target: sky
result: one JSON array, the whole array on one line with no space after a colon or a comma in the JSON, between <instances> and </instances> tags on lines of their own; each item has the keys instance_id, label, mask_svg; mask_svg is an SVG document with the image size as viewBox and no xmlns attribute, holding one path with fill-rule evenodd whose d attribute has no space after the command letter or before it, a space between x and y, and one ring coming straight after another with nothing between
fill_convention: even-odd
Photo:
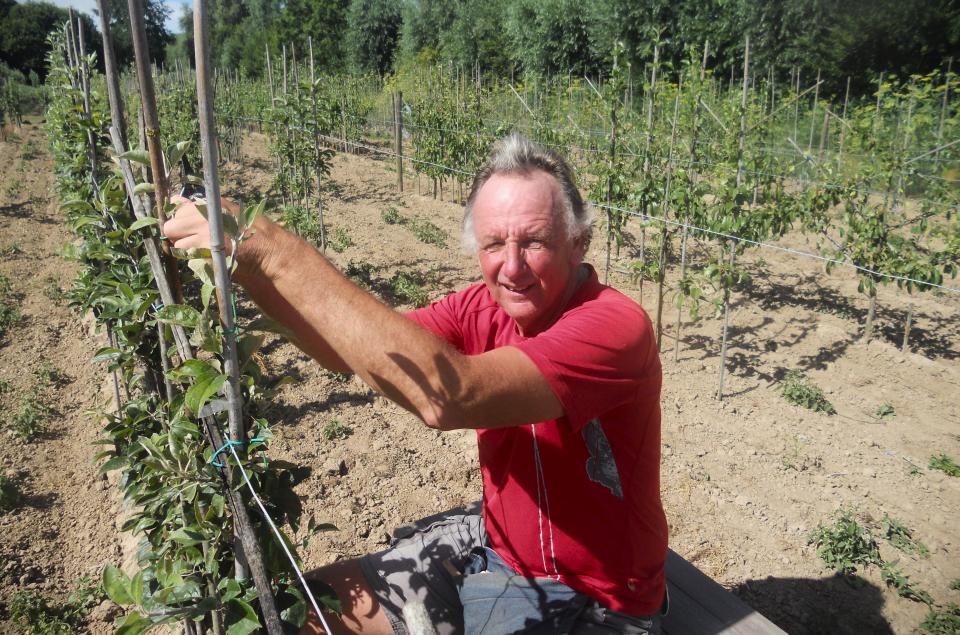
<instances>
[{"instance_id":1,"label":"sky","mask_svg":"<svg viewBox=\"0 0 960 635\"><path fill-rule=\"evenodd\" d=\"M46 0L53 4L61 7L68 8L72 7L76 11L88 14L93 19L95 24L98 24L96 16L93 11L97 5L96 0ZM181 13L181 5L186 3L179 0L165 0L166 6L172 10L166 22L167 30L171 33L180 33L178 20Z\"/></svg>"}]
</instances>

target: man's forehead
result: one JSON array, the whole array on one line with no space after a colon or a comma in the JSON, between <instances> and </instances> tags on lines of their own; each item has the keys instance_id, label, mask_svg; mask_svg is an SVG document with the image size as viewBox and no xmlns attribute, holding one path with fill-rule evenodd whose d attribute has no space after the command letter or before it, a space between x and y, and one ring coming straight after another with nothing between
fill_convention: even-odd
<instances>
[{"instance_id":1,"label":"man's forehead","mask_svg":"<svg viewBox=\"0 0 960 635\"><path fill-rule=\"evenodd\" d=\"M525 172L496 173L490 177L477 194L474 206L474 211L532 211L536 210L554 214L557 200L561 195L559 184L553 176L540 170Z\"/></svg>"}]
</instances>

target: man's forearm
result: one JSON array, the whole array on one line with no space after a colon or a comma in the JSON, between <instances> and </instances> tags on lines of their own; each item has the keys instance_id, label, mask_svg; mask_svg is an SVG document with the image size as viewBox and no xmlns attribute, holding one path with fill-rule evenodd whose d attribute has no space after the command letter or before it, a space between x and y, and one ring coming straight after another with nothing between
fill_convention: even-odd
<instances>
[{"instance_id":1,"label":"man's forearm","mask_svg":"<svg viewBox=\"0 0 960 635\"><path fill-rule=\"evenodd\" d=\"M417 324L388 307L344 276L310 244L265 219L257 223L255 236L241 247L235 278L264 312L294 333L296 345L330 370L355 372L372 387L429 422L437 416L435 410L462 396L464 356Z\"/></svg>"}]
</instances>

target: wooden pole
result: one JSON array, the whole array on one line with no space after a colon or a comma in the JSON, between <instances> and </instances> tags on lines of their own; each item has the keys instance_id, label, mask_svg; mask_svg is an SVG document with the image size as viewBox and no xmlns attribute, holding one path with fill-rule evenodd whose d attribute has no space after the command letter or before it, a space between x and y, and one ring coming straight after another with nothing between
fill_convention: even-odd
<instances>
[{"instance_id":1,"label":"wooden pole","mask_svg":"<svg viewBox=\"0 0 960 635\"><path fill-rule=\"evenodd\" d=\"M948 109L948 98L951 76L953 57L949 57L948 61L946 74L944 82L944 91L937 135L937 146L942 145L943 132L946 113ZM934 156L935 166L935 170L939 170L939 148Z\"/></svg>"},{"instance_id":2,"label":"wooden pole","mask_svg":"<svg viewBox=\"0 0 960 635\"><path fill-rule=\"evenodd\" d=\"M319 137L320 132L317 114L316 87L315 69L312 45L312 37L308 35L308 45L310 68L310 79L311 85L310 92L314 129L314 153L316 176L317 202L318 218L320 233L320 249L325 252L326 240L322 194L322 180L321 159Z\"/></svg>"},{"instance_id":3,"label":"wooden pole","mask_svg":"<svg viewBox=\"0 0 960 635\"><path fill-rule=\"evenodd\" d=\"M614 216L611 207L613 199L613 191L615 176L613 172L615 164L617 137L617 119L616 110L615 106L611 108L611 128L609 152L608 165L608 173L607 194L606 199L607 207L606 211L607 219L606 254L604 273L604 284L608 284L610 267Z\"/></svg>"},{"instance_id":4,"label":"wooden pole","mask_svg":"<svg viewBox=\"0 0 960 635\"><path fill-rule=\"evenodd\" d=\"M149 155L154 186L155 213L160 233L163 236L163 226L167 220L165 209L168 199L168 186L166 170L163 162L159 119L157 113L155 93L145 29L142 0L128 0L128 7L134 51L147 139L147 151ZM167 241L162 241L161 246L169 279L173 287L176 303L182 302L182 293L178 265Z\"/></svg>"},{"instance_id":5,"label":"wooden pole","mask_svg":"<svg viewBox=\"0 0 960 635\"><path fill-rule=\"evenodd\" d=\"M212 67L208 42L209 34L206 0L196 0L194 4L194 30L198 108L210 238L210 249L218 299L218 308L223 331L223 361L228 380L224 385L228 408L229 433L232 440L246 441L246 431L243 422L243 406L239 380L239 369L234 319L235 301L233 297L229 266L225 255L223 216L221 210L213 95L210 71ZM248 516L235 517L235 534L239 539L242 554L251 568L267 630L272 635L282 635L283 629L272 590L270 577L255 539ZM238 578L241 572L241 558L236 559Z\"/></svg>"},{"instance_id":6,"label":"wooden pole","mask_svg":"<svg viewBox=\"0 0 960 635\"><path fill-rule=\"evenodd\" d=\"M97 0L99 10L98 13L103 45L103 55L105 71L105 77L112 122L118 129L122 143L127 145L127 135L124 114L122 96L119 83L119 76L109 20L110 16L106 0Z\"/></svg>"},{"instance_id":7,"label":"wooden pole","mask_svg":"<svg viewBox=\"0 0 960 635\"><path fill-rule=\"evenodd\" d=\"M821 72L818 68L813 108L811 112L809 137L808 138L808 143L807 154L809 155L812 150L812 144L814 137L815 125L817 120L816 115L818 106L819 94L819 87L821 79Z\"/></svg>"},{"instance_id":8,"label":"wooden pole","mask_svg":"<svg viewBox=\"0 0 960 635\"><path fill-rule=\"evenodd\" d=\"M850 90L851 77L849 75L847 78L845 95L841 119L840 135L838 151L838 159L842 159L845 137L846 121L846 117L848 105Z\"/></svg>"},{"instance_id":9,"label":"wooden pole","mask_svg":"<svg viewBox=\"0 0 960 635\"><path fill-rule=\"evenodd\" d=\"M402 134L403 129L402 110L402 92L398 89L395 94L394 101L395 138L397 161L398 187L401 194L404 190L403 176L403 157Z\"/></svg>"},{"instance_id":10,"label":"wooden pole","mask_svg":"<svg viewBox=\"0 0 960 635\"><path fill-rule=\"evenodd\" d=\"M667 246L670 235L667 222L670 208L670 193L673 170L674 148L676 142L680 97L682 90L682 79L675 97L674 110L671 128L671 137L669 150L662 217L663 219L661 228L657 277L658 288L657 295L656 328L656 338L658 351L662 351L662 339L663 331L662 322Z\"/></svg>"}]
</instances>

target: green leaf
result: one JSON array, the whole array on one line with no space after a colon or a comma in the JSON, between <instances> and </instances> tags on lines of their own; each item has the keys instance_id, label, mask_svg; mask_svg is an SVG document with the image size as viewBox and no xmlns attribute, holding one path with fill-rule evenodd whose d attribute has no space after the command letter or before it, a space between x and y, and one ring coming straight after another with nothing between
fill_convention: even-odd
<instances>
[{"instance_id":1,"label":"green leaf","mask_svg":"<svg viewBox=\"0 0 960 635\"><path fill-rule=\"evenodd\" d=\"M128 461L125 456L118 456L109 460L98 469L101 474L120 469L127 465Z\"/></svg>"},{"instance_id":2,"label":"green leaf","mask_svg":"<svg viewBox=\"0 0 960 635\"><path fill-rule=\"evenodd\" d=\"M237 219L233 216L227 213L221 216L225 235L235 239L239 238L240 230Z\"/></svg>"},{"instance_id":3,"label":"green leaf","mask_svg":"<svg viewBox=\"0 0 960 635\"><path fill-rule=\"evenodd\" d=\"M227 635L248 635L262 628L256 613L250 604L240 599L234 599L229 603L231 607L239 609L242 613L240 619L229 626L227 630Z\"/></svg>"},{"instance_id":4,"label":"green leaf","mask_svg":"<svg viewBox=\"0 0 960 635\"><path fill-rule=\"evenodd\" d=\"M176 530L169 535L170 538L179 544L186 546L194 546L200 544L208 538L198 531L187 528L182 528Z\"/></svg>"},{"instance_id":5,"label":"green leaf","mask_svg":"<svg viewBox=\"0 0 960 635\"><path fill-rule=\"evenodd\" d=\"M184 398L185 405L194 413L199 413L207 400L219 391L227 379L227 376L222 374L214 374L216 375L198 378L194 384L187 392Z\"/></svg>"},{"instance_id":6,"label":"green leaf","mask_svg":"<svg viewBox=\"0 0 960 635\"><path fill-rule=\"evenodd\" d=\"M125 232L125 236L128 237L134 232L142 228L157 225L159 224L159 220L154 217L145 217L134 222Z\"/></svg>"},{"instance_id":7,"label":"green leaf","mask_svg":"<svg viewBox=\"0 0 960 635\"><path fill-rule=\"evenodd\" d=\"M207 259L199 258L188 260L188 266L204 284L214 284L214 274L211 261Z\"/></svg>"},{"instance_id":8,"label":"green leaf","mask_svg":"<svg viewBox=\"0 0 960 635\"><path fill-rule=\"evenodd\" d=\"M116 567L112 565L108 565L103 569L102 579L104 590L110 599L121 606L128 606L133 604L134 600L130 592L130 581L126 574Z\"/></svg>"},{"instance_id":9,"label":"green leaf","mask_svg":"<svg viewBox=\"0 0 960 635\"><path fill-rule=\"evenodd\" d=\"M176 381L183 381L188 378L199 378L220 372L207 361L192 359L184 362L179 366L169 372L169 376Z\"/></svg>"},{"instance_id":10,"label":"green leaf","mask_svg":"<svg viewBox=\"0 0 960 635\"><path fill-rule=\"evenodd\" d=\"M106 361L114 361L124 353L120 349L113 347L105 347L98 350L93 358L92 357L91 363L98 363Z\"/></svg>"},{"instance_id":11,"label":"green leaf","mask_svg":"<svg viewBox=\"0 0 960 635\"><path fill-rule=\"evenodd\" d=\"M143 194L152 193L155 191L155 187L153 183L145 182L139 183L134 187L134 194L139 195Z\"/></svg>"},{"instance_id":12,"label":"green leaf","mask_svg":"<svg viewBox=\"0 0 960 635\"><path fill-rule=\"evenodd\" d=\"M135 574L130 583L129 590L130 594L135 601L139 601L140 598L142 598L144 590L144 575L142 569Z\"/></svg>"},{"instance_id":13,"label":"green leaf","mask_svg":"<svg viewBox=\"0 0 960 635\"><path fill-rule=\"evenodd\" d=\"M114 635L138 635L146 631L153 625L151 621L137 613L133 612L126 615L114 632Z\"/></svg>"},{"instance_id":14,"label":"green leaf","mask_svg":"<svg viewBox=\"0 0 960 635\"><path fill-rule=\"evenodd\" d=\"M148 153L144 150L130 150L117 156L118 159L132 161L143 165L150 166L150 159Z\"/></svg>"},{"instance_id":15,"label":"green leaf","mask_svg":"<svg viewBox=\"0 0 960 635\"><path fill-rule=\"evenodd\" d=\"M157 316L162 322L191 328L195 328L200 318L200 313L195 309L186 305L172 305L163 307L157 312Z\"/></svg>"},{"instance_id":16,"label":"green leaf","mask_svg":"<svg viewBox=\"0 0 960 635\"><path fill-rule=\"evenodd\" d=\"M256 218L263 213L266 206L267 200L265 199L255 206L249 206L243 210L242 217L242 229L246 230L247 228L251 227Z\"/></svg>"}]
</instances>

